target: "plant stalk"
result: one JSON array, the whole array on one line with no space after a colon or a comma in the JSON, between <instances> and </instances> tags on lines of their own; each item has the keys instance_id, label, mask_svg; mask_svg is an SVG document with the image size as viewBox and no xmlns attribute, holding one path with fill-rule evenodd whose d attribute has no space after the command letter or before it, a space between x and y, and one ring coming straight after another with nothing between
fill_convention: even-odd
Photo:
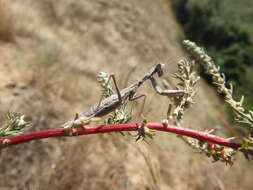
<instances>
[{"instance_id":1,"label":"plant stalk","mask_svg":"<svg viewBox=\"0 0 253 190\"><path fill-rule=\"evenodd\" d=\"M55 137L67 137L74 136L87 135L101 133L117 132L130 131L138 131L140 124L134 123L127 124L123 124L101 125L88 125L78 128L74 128L73 132L69 132L64 129L59 128L57 129L46 130L24 134L3 139L0 139L0 144L1 148L7 147L12 145L16 145L18 144L40 139ZM200 140L204 142L211 142L220 145L237 149L243 145L240 143L231 141L231 140L206 133L190 129L173 126L160 123L147 123L146 127L153 130L168 132L177 134L194 138Z\"/></svg>"}]
</instances>

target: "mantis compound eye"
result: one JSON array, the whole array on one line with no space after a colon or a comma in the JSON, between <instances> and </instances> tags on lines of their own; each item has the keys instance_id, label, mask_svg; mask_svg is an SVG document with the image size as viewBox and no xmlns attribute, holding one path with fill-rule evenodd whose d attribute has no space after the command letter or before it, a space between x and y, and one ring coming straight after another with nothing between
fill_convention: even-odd
<instances>
[{"instance_id":1,"label":"mantis compound eye","mask_svg":"<svg viewBox=\"0 0 253 190\"><path fill-rule=\"evenodd\" d=\"M163 70L165 66L164 64L158 64L157 67L156 66L158 76L161 77L163 74L164 73Z\"/></svg>"}]
</instances>

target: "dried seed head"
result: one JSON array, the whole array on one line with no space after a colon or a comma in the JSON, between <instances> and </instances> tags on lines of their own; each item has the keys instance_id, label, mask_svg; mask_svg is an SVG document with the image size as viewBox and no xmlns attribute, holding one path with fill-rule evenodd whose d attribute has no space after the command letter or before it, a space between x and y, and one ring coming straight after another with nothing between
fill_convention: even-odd
<instances>
[{"instance_id":1,"label":"dried seed head","mask_svg":"<svg viewBox=\"0 0 253 190\"><path fill-rule=\"evenodd\" d=\"M220 67L216 66L212 60L205 52L202 48L198 47L195 43L188 40L184 40L186 41L183 41L183 44L195 60L197 61L205 68L206 72L212 76L213 83L217 86L217 92L225 95L225 100L231 107L234 111L236 116L236 119L240 122L247 124L248 124L249 127L253 127L253 118L249 113L250 111L243 108L242 103L243 102L238 102L233 99L233 88L231 84L229 90L225 85L225 80L226 82L225 76L224 74L219 72L220 68ZM237 117L239 113L240 117Z\"/></svg>"}]
</instances>

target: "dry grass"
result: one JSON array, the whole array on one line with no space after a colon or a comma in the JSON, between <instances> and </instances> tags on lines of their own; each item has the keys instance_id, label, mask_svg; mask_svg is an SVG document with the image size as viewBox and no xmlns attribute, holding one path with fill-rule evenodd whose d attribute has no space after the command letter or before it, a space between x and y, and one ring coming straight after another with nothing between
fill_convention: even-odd
<instances>
[{"instance_id":1,"label":"dry grass","mask_svg":"<svg viewBox=\"0 0 253 190\"><path fill-rule=\"evenodd\" d=\"M0 0L0 40L7 41L13 41L14 39L14 21L9 8L7 5L6 0Z\"/></svg>"},{"instance_id":2,"label":"dry grass","mask_svg":"<svg viewBox=\"0 0 253 190\"><path fill-rule=\"evenodd\" d=\"M181 58L182 54L176 39L178 27L167 4L162 1L147 0L146 2L132 0L123 2L118 0L68 1L43 1L25 0L21 1L6 1L9 7L13 10L14 20L19 20L15 36L16 44L6 43L0 43L0 111L2 119L7 110L24 112L35 125L28 130L37 130L53 128L73 117L75 113L80 113L87 107L97 102L102 94L96 79L96 74L100 71L116 74L120 88L124 88L125 80L129 78L129 82L134 81L158 61L166 62L170 73L174 72L176 68L175 61ZM116 134L89 136L74 138L52 139L34 142L7 149L2 152L0 164L0 172L5 175L0 175L0 187L4 189L121 189L223 189L251 189L252 168L245 162L239 160L233 168L226 167L220 164L211 164L209 160L192 152L189 148L173 135L159 133L151 145L136 144L133 139L126 138ZM222 126L222 122L216 117L226 118L221 113L223 108L214 91L202 81L197 98L198 102L186 118L185 125L202 130L216 126ZM165 103L161 111L161 102L166 102L166 98L158 97L150 88L150 84L146 84L139 90L148 94L145 116L151 121L161 121L166 109ZM44 11L45 6L51 7L48 13ZM73 12L69 7L74 7L78 12ZM220 133L225 136L226 129ZM16 84L10 89L9 84Z\"/></svg>"}]
</instances>

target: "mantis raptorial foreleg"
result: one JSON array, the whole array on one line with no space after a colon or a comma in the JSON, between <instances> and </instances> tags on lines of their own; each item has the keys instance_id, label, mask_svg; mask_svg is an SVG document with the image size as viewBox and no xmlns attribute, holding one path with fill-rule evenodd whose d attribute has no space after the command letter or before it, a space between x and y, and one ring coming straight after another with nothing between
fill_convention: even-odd
<instances>
[{"instance_id":1,"label":"mantis raptorial foreleg","mask_svg":"<svg viewBox=\"0 0 253 190\"><path fill-rule=\"evenodd\" d=\"M152 77L150 77L151 82L153 87L158 94L169 97L175 97L184 95L185 91L183 90L162 90L160 86L158 84L156 80Z\"/></svg>"}]
</instances>

